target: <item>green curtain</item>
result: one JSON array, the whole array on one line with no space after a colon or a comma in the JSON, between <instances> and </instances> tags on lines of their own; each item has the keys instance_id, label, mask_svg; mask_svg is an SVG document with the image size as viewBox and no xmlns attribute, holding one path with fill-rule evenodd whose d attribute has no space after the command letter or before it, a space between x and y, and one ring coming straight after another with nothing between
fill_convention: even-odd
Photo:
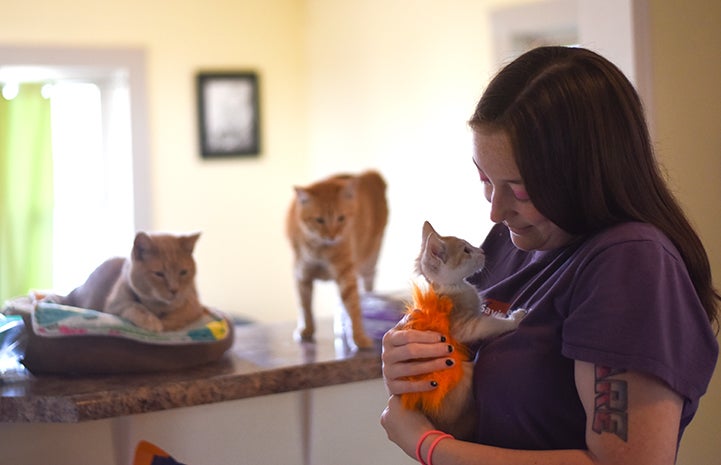
<instances>
[{"instance_id":1,"label":"green curtain","mask_svg":"<svg viewBox=\"0 0 721 465\"><path fill-rule=\"evenodd\" d=\"M23 84L15 98L9 101L0 96L0 304L9 298L25 294L32 289L49 289L52 284L53 169L52 164L50 115L50 101L41 96L41 84Z\"/></svg>"}]
</instances>

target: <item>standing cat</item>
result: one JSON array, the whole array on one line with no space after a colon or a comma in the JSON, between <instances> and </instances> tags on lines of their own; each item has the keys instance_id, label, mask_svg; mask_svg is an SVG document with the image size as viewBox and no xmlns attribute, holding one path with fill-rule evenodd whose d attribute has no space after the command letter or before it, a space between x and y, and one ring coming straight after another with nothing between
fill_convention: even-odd
<instances>
[{"instance_id":1,"label":"standing cat","mask_svg":"<svg viewBox=\"0 0 721 465\"><path fill-rule=\"evenodd\" d=\"M459 438L470 439L474 426L472 384L473 361L467 347L481 340L499 335L515 329L527 312L517 309L508 317L487 315L482 312L480 299L475 288L464 279L481 269L486 261L482 250L457 237L439 235L427 220L423 226L421 250L416 262L417 272L429 282L431 288L425 293L418 288L414 288L414 304L395 328L404 329L434 330L446 335L449 345L454 351L448 356L455 361L451 368L435 373L414 378L437 382L437 388L428 392L403 394L401 399L404 406L422 410L437 428L450 432Z\"/></svg>"},{"instance_id":2,"label":"standing cat","mask_svg":"<svg viewBox=\"0 0 721 465\"><path fill-rule=\"evenodd\" d=\"M158 332L180 329L201 317L205 310L199 301L195 285L196 264L192 255L199 233L188 235L150 234L139 232L135 238L130 258L113 258L106 261L93 271L85 283L71 292L68 296L51 299L63 304L115 314L145 329Z\"/></svg>"},{"instance_id":3,"label":"standing cat","mask_svg":"<svg viewBox=\"0 0 721 465\"><path fill-rule=\"evenodd\" d=\"M371 348L374 342L364 331L357 280L362 279L365 292L373 291L375 269L388 216L388 209L385 195L386 185L380 174L373 170L357 175L338 175L317 182L309 186L295 188L296 195L290 207L287 218L287 234L294 253L294 271L302 312L298 332L303 341L313 341L315 326L312 310L313 281L318 280L334 280L338 286L342 302L351 320L354 342L360 348Z\"/></svg>"}]
</instances>

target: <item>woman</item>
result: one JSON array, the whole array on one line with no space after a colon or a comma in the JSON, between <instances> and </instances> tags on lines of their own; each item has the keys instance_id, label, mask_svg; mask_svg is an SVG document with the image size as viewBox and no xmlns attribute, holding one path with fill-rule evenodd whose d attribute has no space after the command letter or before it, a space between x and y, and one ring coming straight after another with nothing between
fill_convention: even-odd
<instances>
[{"instance_id":1,"label":"woman","mask_svg":"<svg viewBox=\"0 0 721 465\"><path fill-rule=\"evenodd\" d=\"M470 122L474 137L474 162L491 208L491 220L496 223L485 241L486 268L470 279L492 311L529 310L517 330L483 344L476 356L474 384L478 420L475 441L464 442L442 434L420 413L402 408L397 395L434 389L432 383L408 381L405 377L445 369L448 348L443 335L431 332L392 330L383 339L383 374L391 398L380 420L389 437L409 455L429 464L536 464L673 465L678 444L707 387L719 353L713 327L717 322L719 294L713 288L708 260L702 244L664 182L654 158L640 101L631 84L613 64L595 53L581 48L541 47L523 55L500 71L485 91Z\"/></svg>"}]
</instances>

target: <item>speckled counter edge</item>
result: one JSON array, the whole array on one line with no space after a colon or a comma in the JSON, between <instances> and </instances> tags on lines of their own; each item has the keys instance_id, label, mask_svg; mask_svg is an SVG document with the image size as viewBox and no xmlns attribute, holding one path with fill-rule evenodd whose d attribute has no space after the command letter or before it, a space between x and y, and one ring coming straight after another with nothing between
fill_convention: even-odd
<instances>
[{"instance_id":1,"label":"speckled counter edge","mask_svg":"<svg viewBox=\"0 0 721 465\"><path fill-rule=\"evenodd\" d=\"M32 377L4 386L0 390L0 422L13 423L70 423L111 418L226 401L381 378L381 365L379 350L352 352L345 348L339 349L338 338L328 337L311 345L310 356L308 345L295 343L289 337L291 331L287 325L268 325L255 327L251 325L246 328L239 328L236 344L217 362L191 370L147 375L123 375L83 377L42 376Z\"/></svg>"}]
</instances>

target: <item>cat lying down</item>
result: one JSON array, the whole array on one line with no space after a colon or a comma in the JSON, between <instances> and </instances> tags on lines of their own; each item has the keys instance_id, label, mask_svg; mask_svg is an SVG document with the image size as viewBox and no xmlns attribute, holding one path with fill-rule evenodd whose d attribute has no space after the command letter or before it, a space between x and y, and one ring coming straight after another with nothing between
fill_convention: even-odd
<instances>
[{"instance_id":1,"label":"cat lying down","mask_svg":"<svg viewBox=\"0 0 721 465\"><path fill-rule=\"evenodd\" d=\"M49 295L46 300L76 307L91 309L113 314L128 320L137 326L155 332L178 330L201 318L206 309L199 301L195 283L196 265L192 254L200 233L180 235L138 232L135 238L130 258L111 258L103 263L91 273L86 282L66 296Z\"/></svg>"}]
</instances>

